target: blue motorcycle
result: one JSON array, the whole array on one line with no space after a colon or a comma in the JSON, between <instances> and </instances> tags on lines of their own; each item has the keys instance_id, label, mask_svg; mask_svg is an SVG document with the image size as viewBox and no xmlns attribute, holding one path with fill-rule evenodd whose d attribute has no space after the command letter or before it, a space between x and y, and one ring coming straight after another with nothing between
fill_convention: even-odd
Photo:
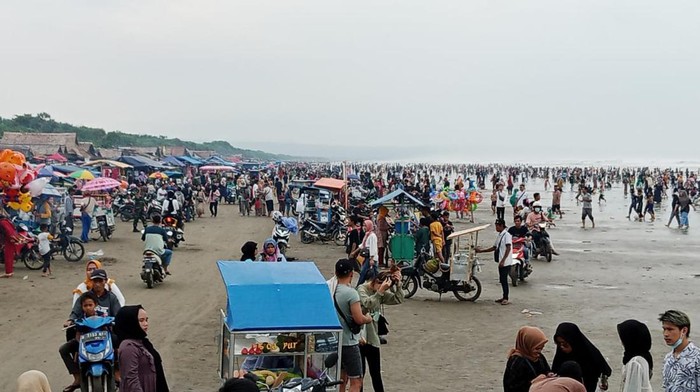
<instances>
[{"instance_id":1,"label":"blue motorcycle","mask_svg":"<svg viewBox=\"0 0 700 392\"><path fill-rule=\"evenodd\" d=\"M81 382L80 384L81 392L115 392L116 388L114 374L114 349L109 328L113 323L115 317L102 317L95 316L74 321L80 335L78 355L81 374L80 377Z\"/></svg>"}]
</instances>

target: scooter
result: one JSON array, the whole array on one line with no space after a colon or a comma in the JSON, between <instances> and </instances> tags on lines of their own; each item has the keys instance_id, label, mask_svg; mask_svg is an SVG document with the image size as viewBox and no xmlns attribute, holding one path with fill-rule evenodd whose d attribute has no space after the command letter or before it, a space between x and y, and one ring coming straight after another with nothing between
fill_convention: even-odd
<instances>
[{"instance_id":1,"label":"scooter","mask_svg":"<svg viewBox=\"0 0 700 392\"><path fill-rule=\"evenodd\" d=\"M272 219L275 224L272 233L272 237L277 243L280 253L286 256L286 251L289 246L289 241L291 233L297 233L298 230L295 218L286 218L278 211L274 211L271 216Z\"/></svg>"},{"instance_id":2,"label":"scooter","mask_svg":"<svg viewBox=\"0 0 700 392\"><path fill-rule=\"evenodd\" d=\"M114 372L114 349L112 346L111 334L108 328L114 322L114 317L104 317L94 316L75 321L76 328L80 333L78 356L80 371L80 384L81 392L98 392L103 391L112 392L116 391Z\"/></svg>"},{"instance_id":3,"label":"scooter","mask_svg":"<svg viewBox=\"0 0 700 392\"><path fill-rule=\"evenodd\" d=\"M525 238L513 238L513 244L512 257L513 263L510 270L510 275L513 287L517 287L519 281L523 281L531 274L533 269L531 263L527 260L525 252L529 241Z\"/></svg>"},{"instance_id":4,"label":"scooter","mask_svg":"<svg viewBox=\"0 0 700 392\"><path fill-rule=\"evenodd\" d=\"M141 278L146 284L149 289L154 287L154 284L163 282L165 276L162 266L162 261L159 255L150 250L143 251L143 261L141 275L140 273Z\"/></svg>"},{"instance_id":5,"label":"scooter","mask_svg":"<svg viewBox=\"0 0 700 392\"><path fill-rule=\"evenodd\" d=\"M552 258L552 248L548 233L546 232L547 224L543 223L539 223L540 231L540 239L539 244L535 244L533 240L533 248L532 257L536 259L541 255L545 256L547 262L551 262Z\"/></svg>"},{"instance_id":6,"label":"scooter","mask_svg":"<svg viewBox=\"0 0 700 392\"><path fill-rule=\"evenodd\" d=\"M178 247L180 242L185 242L184 231L178 227L178 219L172 216L166 216L163 220L162 226L167 230L168 236L168 249L173 249L173 247Z\"/></svg>"}]
</instances>

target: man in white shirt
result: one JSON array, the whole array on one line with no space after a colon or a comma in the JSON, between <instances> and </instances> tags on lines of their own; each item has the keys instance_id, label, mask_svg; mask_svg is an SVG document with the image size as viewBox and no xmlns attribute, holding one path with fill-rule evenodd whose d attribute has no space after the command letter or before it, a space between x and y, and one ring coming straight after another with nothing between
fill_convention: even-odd
<instances>
[{"instance_id":1,"label":"man in white shirt","mask_svg":"<svg viewBox=\"0 0 700 392\"><path fill-rule=\"evenodd\" d=\"M499 276L499 281L501 284L503 292L503 297L495 301L504 305L510 304L509 299L509 292L508 279L512 263L512 237L506 229L505 221L501 219L497 219L495 223L496 230L498 234L495 244L491 247L486 249L476 248L477 253L495 252L494 255L494 261L498 262Z\"/></svg>"},{"instance_id":2,"label":"man in white shirt","mask_svg":"<svg viewBox=\"0 0 700 392\"><path fill-rule=\"evenodd\" d=\"M524 183L521 183L517 192L516 190L516 203L514 207L514 209L523 208L524 206L524 202L530 198L529 193L526 191Z\"/></svg>"},{"instance_id":3,"label":"man in white shirt","mask_svg":"<svg viewBox=\"0 0 700 392\"><path fill-rule=\"evenodd\" d=\"M503 190L504 186L501 182L497 185L496 200L496 211L497 219L504 220L506 202L507 198L506 192Z\"/></svg>"},{"instance_id":4,"label":"man in white shirt","mask_svg":"<svg viewBox=\"0 0 700 392\"><path fill-rule=\"evenodd\" d=\"M159 202L163 202L166 199L168 192L166 188L166 183L164 182L158 190L157 193L157 199Z\"/></svg>"}]
</instances>

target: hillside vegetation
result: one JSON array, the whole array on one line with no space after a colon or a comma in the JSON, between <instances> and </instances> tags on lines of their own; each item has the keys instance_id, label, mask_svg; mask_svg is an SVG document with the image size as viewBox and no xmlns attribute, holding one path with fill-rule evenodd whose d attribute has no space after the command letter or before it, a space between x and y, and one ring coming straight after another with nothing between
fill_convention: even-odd
<instances>
[{"instance_id":1,"label":"hillside vegetation","mask_svg":"<svg viewBox=\"0 0 700 392\"><path fill-rule=\"evenodd\" d=\"M80 142L92 142L95 147L109 148L128 147L184 146L192 150L213 150L224 156L228 156L240 154L246 159L271 160L300 160L288 155L267 153L262 151L245 149L234 147L229 142L221 140L199 143L161 136L125 133L120 131L105 131L104 129L73 125L55 121L48 113L40 113L36 115L28 114L18 115L11 119L0 117L0 137L5 132L21 132L76 133Z\"/></svg>"}]
</instances>

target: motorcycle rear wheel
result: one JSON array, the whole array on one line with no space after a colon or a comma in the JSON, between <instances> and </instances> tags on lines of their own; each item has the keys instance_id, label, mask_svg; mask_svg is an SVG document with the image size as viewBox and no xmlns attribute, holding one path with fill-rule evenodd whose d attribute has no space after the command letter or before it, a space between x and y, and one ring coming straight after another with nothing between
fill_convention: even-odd
<instances>
[{"instance_id":1,"label":"motorcycle rear wheel","mask_svg":"<svg viewBox=\"0 0 700 392\"><path fill-rule=\"evenodd\" d=\"M151 272L149 272L145 274L145 280L147 287L147 288L152 289L154 285L153 273Z\"/></svg>"},{"instance_id":2,"label":"motorcycle rear wheel","mask_svg":"<svg viewBox=\"0 0 700 392\"><path fill-rule=\"evenodd\" d=\"M343 246L345 245L346 237L347 236L345 231L344 228L336 231L333 236L334 241L337 246Z\"/></svg>"},{"instance_id":3,"label":"motorcycle rear wheel","mask_svg":"<svg viewBox=\"0 0 700 392\"><path fill-rule=\"evenodd\" d=\"M38 270L42 268L43 264L43 260L41 256L36 248L32 248L25 252L22 256L22 260L26 267L31 270Z\"/></svg>"},{"instance_id":4,"label":"motorcycle rear wheel","mask_svg":"<svg viewBox=\"0 0 700 392\"><path fill-rule=\"evenodd\" d=\"M312 236L305 231L302 231L300 235L301 242L305 244L309 244L313 242L313 236Z\"/></svg>"},{"instance_id":5,"label":"motorcycle rear wheel","mask_svg":"<svg viewBox=\"0 0 700 392\"><path fill-rule=\"evenodd\" d=\"M279 250L281 254L286 256L287 245L283 243L280 243L278 246Z\"/></svg>"},{"instance_id":6,"label":"motorcycle rear wheel","mask_svg":"<svg viewBox=\"0 0 700 392\"><path fill-rule=\"evenodd\" d=\"M546 260L547 262L551 262L552 258L552 248L550 243L548 242L546 245L546 251L545 249L546 255L545 253Z\"/></svg>"},{"instance_id":7,"label":"motorcycle rear wheel","mask_svg":"<svg viewBox=\"0 0 700 392\"><path fill-rule=\"evenodd\" d=\"M402 290L404 290L404 297L409 298L413 297L417 291L418 287L418 279L414 276L402 276Z\"/></svg>"},{"instance_id":8,"label":"motorcycle rear wheel","mask_svg":"<svg viewBox=\"0 0 700 392\"><path fill-rule=\"evenodd\" d=\"M516 265L512 265L509 273L512 283L513 287L517 287L519 279L520 273L519 268L520 270L520 264L514 264Z\"/></svg>"},{"instance_id":9,"label":"motorcycle rear wheel","mask_svg":"<svg viewBox=\"0 0 700 392\"><path fill-rule=\"evenodd\" d=\"M104 242L106 242L109 236L108 231L106 227L102 226L101 228L100 226L100 235L102 238Z\"/></svg>"},{"instance_id":10,"label":"motorcycle rear wheel","mask_svg":"<svg viewBox=\"0 0 700 392\"><path fill-rule=\"evenodd\" d=\"M482 291L481 283L477 277L473 276L472 278L472 282L476 287L476 289L468 292L462 289L457 289L453 290L453 293L456 298L461 301L468 301L475 302L479 297ZM473 294L470 296L463 296L462 293L463 292L466 294Z\"/></svg>"},{"instance_id":11,"label":"motorcycle rear wheel","mask_svg":"<svg viewBox=\"0 0 700 392\"><path fill-rule=\"evenodd\" d=\"M79 261L83 258L84 254L84 247L82 243L77 241L70 241L67 246L63 249L62 254L64 258L68 261L75 262Z\"/></svg>"}]
</instances>

